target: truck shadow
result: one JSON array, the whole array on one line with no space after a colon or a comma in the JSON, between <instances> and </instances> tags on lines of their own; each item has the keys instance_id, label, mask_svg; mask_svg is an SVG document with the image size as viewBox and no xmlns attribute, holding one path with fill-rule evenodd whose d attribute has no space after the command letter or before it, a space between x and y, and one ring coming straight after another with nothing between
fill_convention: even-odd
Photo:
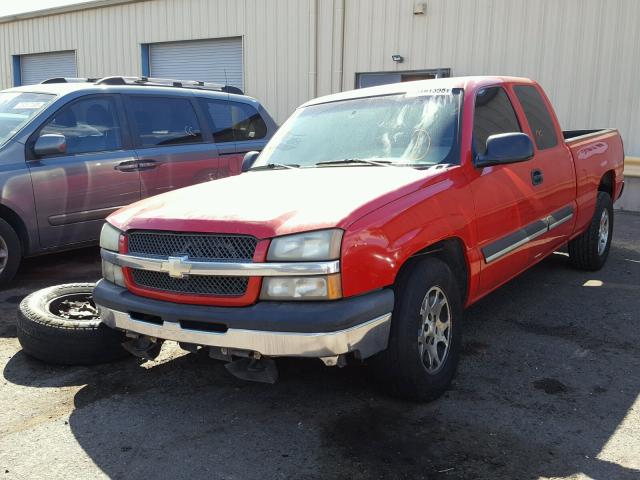
<instances>
[{"instance_id":1,"label":"truck shadow","mask_svg":"<svg viewBox=\"0 0 640 480\"><path fill-rule=\"evenodd\" d=\"M614 245L608 265L600 272L588 273L571 270L564 255L556 254L467 310L465 340L458 376L443 398L424 406L386 397L367 379L365 367L330 369L315 361L279 360L281 379L276 385L246 383L229 376L222 364L199 354L172 354L160 361L141 364L134 359L93 368L48 368L18 352L3 370L6 381L35 387L78 386L68 424L74 437L93 462L109 477L201 478L458 478L527 479L574 475L581 472L592 478L640 479L637 463L614 463L610 452L640 391L640 325L636 320L640 302L640 251Z\"/></svg>"}]
</instances>

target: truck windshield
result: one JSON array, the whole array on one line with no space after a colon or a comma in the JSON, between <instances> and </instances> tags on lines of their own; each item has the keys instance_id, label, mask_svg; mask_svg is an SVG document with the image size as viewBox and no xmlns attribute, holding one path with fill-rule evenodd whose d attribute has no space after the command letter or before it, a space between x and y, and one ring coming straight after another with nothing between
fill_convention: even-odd
<instances>
[{"instance_id":1,"label":"truck windshield","mask_svg":"<svg viewBox=\"0 0 640 480\"><path fill-rule=\"evenodd\" d=\"M458 163L457 155L458 133L462 94L462 89L426 89L416 93L360 98L314 105L299 109L291 117L278 131L258 159L254 168L273 165L309 167L334 165L365 166L379 166L383 165L420 167L444 163Z\"/></svg>"},{"instance_id":2,"label":"truck windshield","mask_svg":"<svg viewBox=\"0 0 640 480\"><path fill-rule=\"evenodd\" d=\"M0 144L1 146L23 127L28 121L42 110L54 97L54 95L40 93L18 92L0 92Z\"/></svg>"}]
</instances>

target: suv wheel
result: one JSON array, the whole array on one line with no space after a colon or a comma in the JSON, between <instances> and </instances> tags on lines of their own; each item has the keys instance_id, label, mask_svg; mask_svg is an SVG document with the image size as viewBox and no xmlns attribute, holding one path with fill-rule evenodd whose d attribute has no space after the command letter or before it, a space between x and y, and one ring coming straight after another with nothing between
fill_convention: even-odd
<instances>
[{"instance_id":1,"label":"suv wheel","mask_svg":"<svg viewBox=\"0 0 640 480\"><path fill-rule=\"evenodd\" d=\"M454 376L459 356L461 337L462 303L459 289L454 276L447 264L437 258L428 258L420 261L400 278L395 289L396 297L388 349L382 352L372 359L372 365L375 376L391 393L405 398L422 401L430 401L440 396L449 386Z\"/></svg>"},{"instance_id":2,"label":"suv wheel","mask_svg":"<svg viewBox=\"0 0 640 480\"><path fill-rule=\"evenodd\" d=\"M0 218L0 287L7 286L14 277L21 261L22 251L20 241L16 233L10 225L4 220Z\"/></svg>"}]
</instances>

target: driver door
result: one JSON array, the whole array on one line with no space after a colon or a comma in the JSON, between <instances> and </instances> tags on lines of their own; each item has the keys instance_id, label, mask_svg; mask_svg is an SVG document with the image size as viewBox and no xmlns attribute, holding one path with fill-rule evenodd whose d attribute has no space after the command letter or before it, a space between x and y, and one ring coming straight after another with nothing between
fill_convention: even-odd
<instances>
[{"instance_id":1,"label":"driver door","mask_svg":"<svg viewBox=\"0 0 640 480\"><path fill-rule=\"evenodd\" d=\"M135 152L128 148L130 141L122 127L123 117L118 95L92 95L83 97L64 106L51 116L31 138L26 148L36 205L40 241L43 248L54 248L79 243L96 241L105 218L115 210L140 199L140 182ZM38 137L46 134L65 135L67 152L37 156L35 146Z\"/></svg>"},{"instance_id":2,"label":"driver door","mask_svg":"<svg viewBox=\"0 0 640 480\"><path fill-rule=\"evenodd\" d=\"M536 187L532 181L532 173L536 168L536 157L528 161L473 169L471 186L476 212L476 229L482 261L479 290L480 294L485 293L504 283L529 266L531 261L533 240L546 232L546 223L540 219L544 217ZM487 87L477 93L474 110L473 145L474 154L484 153L487 138L494 134L522 132L521 126L507 90L501 87Z\"/></svg>"}]
</instances>

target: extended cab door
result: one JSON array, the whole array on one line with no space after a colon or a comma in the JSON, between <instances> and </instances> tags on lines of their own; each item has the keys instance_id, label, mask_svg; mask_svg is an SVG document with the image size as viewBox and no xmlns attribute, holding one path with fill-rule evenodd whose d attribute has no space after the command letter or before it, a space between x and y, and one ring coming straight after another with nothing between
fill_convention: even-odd
<instances>
[{"instance_id":1,"label":"extended cab door","mask_svg":"<svg viewBox=\"0 0 640 480\"><path fill-rule=\"evenodd\" d=\"M546 232L546 224L542 219L536 186L532 183L532 172L540 167L534 159L522 162L472 169L470 182L476 214L476 230L480 252L482 259L479 290L480 294L490 291L525 269L531 263L531 240ZM500 86L481 88L476 94L473 121L473 156L484 152L488 137L495 134L521 132L522 129L508 91Z\"/></svg>"},{"instance_id":2,"label":"extended cab door","mask_svg":"<svg viewBox=\"0 0 640 480\"><path fill-rule=\"evenodd\" d=\"M132 125L136 151L138 155L142 198L217 178L219 167L218 147L213 143L207 131L202 128L195 101L190 95L171 95L141 94L127 96L127 108Z\"/></svg>"},{"instance_id":3,"label":"extended cab door","mask_svg":"<svg viewBox=\"0 0 640 480\"><path fill-rule=\"evenodd\" d=\"M123 127L124 119L118 95L101 94L84 96L65 105L44 122L43 126L32 135L26 145L26 154L33 186L41 246L46 249L77 243L97 240L104 218L117 209L140 199L140 180L135 167L136 155L129 147L129 139ZM57 134L66 137L66 152L38 157L34 151L35 144L40 135Z\"/></svg>"},{"instance_id":4,"label":"extended cab door","mask_svg":"<svg viewBox=\"0 0 640 480\"><path fill-rule=\"evenodd\" d=\"M549 102L539 86L534 84L512 86L520 108L519 113L524 125L533 141L535 154L533 163L536 168L531 172L534 179L537 207L541 217L547 217L549 228L547 233L536 239L532 247L533 260L539 259L567 241L575 223L576 193L575 170L570 150L564 143L562 133Z\"/></svg>"}]
</instances>

